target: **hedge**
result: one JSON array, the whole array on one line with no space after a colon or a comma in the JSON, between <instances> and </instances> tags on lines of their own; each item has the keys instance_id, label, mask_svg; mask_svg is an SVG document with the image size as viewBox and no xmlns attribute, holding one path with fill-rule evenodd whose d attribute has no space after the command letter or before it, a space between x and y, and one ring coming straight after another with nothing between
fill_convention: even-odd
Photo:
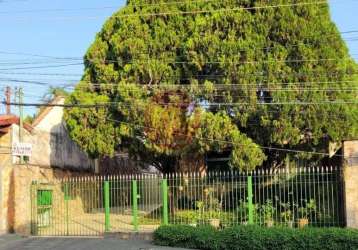
<instances>
[{"instance_id":1,"label":"hedge","mask_svg":"<svg viewBox=\"0 0 358 250\"><path fill-rule=\"evenodd\" d=\"M243 249L261 250L280 249L291 250L304 249L317 250L330 249L335 250L340 249L344 250L351 249L358 250L358 231L352 229L330 228L312 228L300 229L278 228L267 228L255 226L238 226L221 230L217 230L209 226L201 227L194 227L182 225L172 225L170 226L162 226L155 231L154 236L154 243L163 246L182 247L187 248L208 250Z\"/></svg>"}]
</instances>

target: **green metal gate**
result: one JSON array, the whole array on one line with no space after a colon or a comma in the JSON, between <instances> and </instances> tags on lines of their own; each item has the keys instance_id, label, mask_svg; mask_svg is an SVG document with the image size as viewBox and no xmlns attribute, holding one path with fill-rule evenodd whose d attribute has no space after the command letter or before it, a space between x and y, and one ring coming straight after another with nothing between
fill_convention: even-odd
<instances>
[{"instance_id":1,"label":"green metal gate","mask_svg":"<svg viewBox=\"0 0 358 250\"><path fill-rule=\"evenodd\" d=\"M168 203L165 197L168 197L167 192L167 181L154 175L147 175L135 176L88 177L71 178L50 183L33 182L32 187L32 234L40 236L95 236L102 235L106 232L150 232L155 230L160 224L168 223Z\"/></svg>"}]
</instances>

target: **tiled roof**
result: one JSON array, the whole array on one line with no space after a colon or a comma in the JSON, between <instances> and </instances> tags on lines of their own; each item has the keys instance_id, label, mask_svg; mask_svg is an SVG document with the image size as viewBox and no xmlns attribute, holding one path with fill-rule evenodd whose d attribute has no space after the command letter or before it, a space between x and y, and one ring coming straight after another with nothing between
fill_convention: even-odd
<instances>
[{"instance_id":1,"label":"tiled roof","mask_svg":"<svg viewBox=\"0 0 358 250\"><path fill-rule=\"evenodd\" d=\"M8 131L8 129L11 125L15 124L19 125L20 120L18 116L14 115L0 115L0 132L5 133L9 132ZM29 131L33 130L32 129L32 127L26 123L24 123L24 128Z\"/></svg>"}]
</instances>

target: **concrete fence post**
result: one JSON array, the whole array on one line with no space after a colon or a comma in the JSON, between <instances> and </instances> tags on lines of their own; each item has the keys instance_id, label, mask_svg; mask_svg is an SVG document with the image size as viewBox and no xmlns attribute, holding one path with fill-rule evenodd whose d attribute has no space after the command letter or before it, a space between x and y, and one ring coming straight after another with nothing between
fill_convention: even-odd
<instances>
[{"instance_id":1,"label":"concrete fence post","mask_svg":"<svg viewBox=\"0 0 358 250\"><path fill-rule=\"evenodd\" d=\"M345 210L346 226L349 228L358 228L358 140L354 140L352 141L345 141L343 144L343 150L344 160L343 164L344 168L343 174L344 184L344 192Z\"/></svg>"}]
</instances>

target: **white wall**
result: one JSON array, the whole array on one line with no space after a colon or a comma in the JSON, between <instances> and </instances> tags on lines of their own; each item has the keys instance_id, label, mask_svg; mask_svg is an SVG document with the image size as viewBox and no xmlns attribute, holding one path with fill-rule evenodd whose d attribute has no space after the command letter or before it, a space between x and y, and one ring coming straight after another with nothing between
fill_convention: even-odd
<instances>
[{"instance_id":1,"label":"white wall","mask_svg":"<svg viewBox=\"0 0 358 250\"><path fill-rule=\"evenodd\" d=\"M51 107L51 108L50 112L45 115L47 116L43 118L34 128L37 130L49 132L53 133L57 126L62 123L63 113L63 107ZM63 105L65 101L65 99L63 98L58 98L56 104Z\"/></svg>"},{"instance_id":2,"label":"white wall","mask_svg":"<svg viewBox=\"0 0 358 250\"><path fill-rule=\"evenodd\" d=\"M94 160L89 159L87 156L69 136L68 132L62 119L63 115L63 107L53 107L45 117L35 126L31 132L24 130L23 133L23 142L32 143L32 156L30 157L29 164L66 168L85 169L94 169ZM19 125L12 125L12 142L19 142ZM57 103L62 104L64 103L64 98ZM18 157L16 157L12 160L19 161Z\"/></svg>"}]
</instances>

